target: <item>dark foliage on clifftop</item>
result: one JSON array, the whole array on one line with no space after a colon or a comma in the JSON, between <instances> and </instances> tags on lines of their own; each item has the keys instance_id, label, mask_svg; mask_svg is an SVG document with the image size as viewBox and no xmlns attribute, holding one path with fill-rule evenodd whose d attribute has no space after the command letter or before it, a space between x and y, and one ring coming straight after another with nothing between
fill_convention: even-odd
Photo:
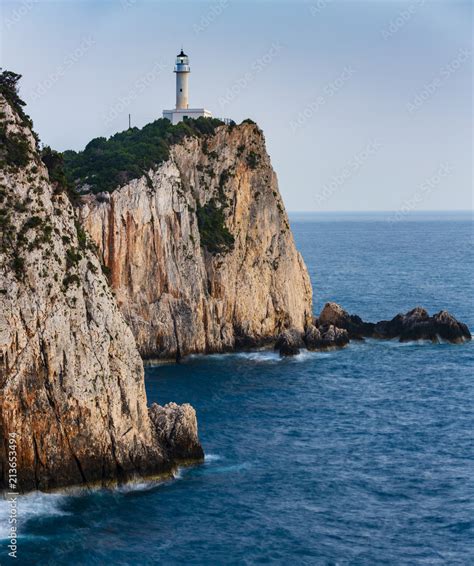
<instances>
[{"instance_id":1,"label":"dark foliage on clifftop","mask_svg":"<svg viewBox=\"0 0 474 566\"><path fill-rule=\"evenodd\" d=\"M78 193L74 190L65 173L64 160L63 154L50 148L49 146L45 146L41 151L41 158L44 164L48 168L49 179L55 188L55 195L63 192L66 194L73 205L77 204L78 198Z\"/></svg>"},{"instance_id":2,"label":"dark foliage on clifftop","mask_svg":"<svg viewBox=\"0 0 474 566\"><path fill-rule=\"evenodd\" d=\"M11 132L7 134L7 125L4 120L5 116L1 114L0 119L0 167L14 167L12 168L25 167L28 163L30 158L29 143L27 139L23 134ZM20 97L18 93L18 83L22 75L9 71L3 71L0 67L0 93L6 100L9 105L15 110L19 117L23 126L30 128L38 144L39 140L37 136L32 130L33 124L30 118L26 114L23 108L26 104Z\"/></svg>"},{"instance_id":3,"label":"dark foliage on clifftop","mask_svg":"<svg viewBox=\"0 0 474 566\"><path fill-rule=\"evenodd\" d=\"M24 126L32 128L33 124L29 116L25 112L23 108L26 104L20 97L18 93L18 83L22 76L11 71L3 70L0 67L0 94L2 94L10 105L17 113L20 117Z\"/></svg>"},{"instance_id":4,"label":"dark foliage on clifftop","mask_svg":"<svg viewBox=\"0 0 474 566\"><path fill-rule=\"evenodd\" d=\"M68 181L76 188L80 190L84 185L93 193L110 192L134 179L142 176L151 168L156 166L168 159L171 146L182 141L185 137L196 136L201 137L213 133L217 127L224 123L217 119L201 117L195 120L186 120L174 126L166 119L159 119L147 125L141 129L135 127L116 134L108 139L101 137L93 139L82 152L67 151L63 153L65 170Z\"/></svg>"}]
</instances>

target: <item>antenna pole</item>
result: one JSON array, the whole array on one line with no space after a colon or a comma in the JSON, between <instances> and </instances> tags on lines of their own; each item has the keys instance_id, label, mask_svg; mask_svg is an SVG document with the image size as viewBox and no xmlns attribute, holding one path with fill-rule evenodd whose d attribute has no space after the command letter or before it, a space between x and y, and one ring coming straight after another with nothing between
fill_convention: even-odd
<instances>
[{"instance_id":1,"label":"antenna pole","mask_svg":"<svg viewBox=\"0 0 474 566\"><path fill-rule=\"evenodd\" d=\"M129 116L129 129L131 129L131 114L127 115Z\"/></svg>"}]
</instances>

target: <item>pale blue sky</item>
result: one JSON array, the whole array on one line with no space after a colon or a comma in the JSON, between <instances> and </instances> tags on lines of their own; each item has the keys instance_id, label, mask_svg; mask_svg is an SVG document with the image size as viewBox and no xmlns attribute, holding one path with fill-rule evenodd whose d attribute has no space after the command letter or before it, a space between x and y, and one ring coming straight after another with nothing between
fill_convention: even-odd
<instances>
[{"instance_id":1,"label":"pale blue sky","mask_svg":"<svg viewBox=\"0 0 474 566\"><path fill-rule=\"evenodd\" d=\"M59 150L80 149L93 137L109 135L126 128L130 111L134 125L141 126L161 116L161 111L174 105L173 59L182 44L191 58L190 105L209 108L216 116L230 117L238 122L249 116L262 127L288 210L414 210L468 209L472 207L472 3L468 2L420 0L367 2L330 0L249 2L234 0L175 2L133 0L97 1L67 0L59 1L2 1L1 66L23 74L22 93L41 139Z\"/></svg>"}]
</instances>

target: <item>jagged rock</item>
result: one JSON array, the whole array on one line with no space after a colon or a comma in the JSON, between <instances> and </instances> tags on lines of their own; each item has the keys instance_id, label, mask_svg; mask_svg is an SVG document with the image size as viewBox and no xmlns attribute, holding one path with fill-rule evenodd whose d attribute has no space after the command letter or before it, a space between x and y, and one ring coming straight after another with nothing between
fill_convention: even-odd
<instances>
[{"instance_id":1,"label":"jagged rock","mask_svg":"<svg viewBox=\"0 0 474 566\"><path fill-rule=\"evenodd\" d=\"M308 350L317 350L321 348L322 340L321 333L319 329L314 325L312 324L307 327L304 337L304 342Z\"/></svg>"},{"instance_id":2,"label":"jagged rock","mask_svg":"<svg viewBox=\"0 0 474 566\"><path fill-rule=\"evenodd\" d=\"M120 307L133 332L143 358L178 358L189 353L224 351L239 347L254 347L272 342L284 328L294 328L303 333L312 313L312 290L306 267L296 248L262 133L255 125L246 123L234 127L220 126L212 136L189 138L172 147L169 160L140 179L136 179L111 193L109 201L93 196L85 197L79 211L84 226L98 247L102 262L111 270L111 282ZM198 225L205 206L215 202L223 203L225 226L234 239L233 247L219 252L209 250ZM249 154L259 158L250 161Z\"/></svg>"},{"instance_id":3,"label":"jagged rock","mask_svg":"<svg viewBox=\"0 0 474 566\"><path fill-rule=\"evenodd\" d=\"M347 330L350 338L358 339L364 337L391 339L398 338L403 341L426 339L437 343L440 339L456 343L471 340L471 333L466 325L456 320L450 313L443 311L431 317L424 308L418 307L404 314L399 314L389 321L381 321L375 324L366 322L356 315L351 315L336 303L327 303L321 312L319 318L315 321L317 325L326 324L331 324Z\"/></svg>"},{"instance_id":4,"label":"jagged rock","mask_svg":"<svg viewBox=\"0 0 474 566\"><path fill-rule=\"evenodd\" d=\"M178 405L175 403L169 403L163 407L154 403L149 410L150 417L156 430L160 444L166 448L167 452L172 459L176 461L193 459L194 460L200 460L204 458L204 453L198 438L197 420L195 411L192 406L188 404Z\"/></svg>"},{"instance_id":5,"label":"jagged rock","mask_svg":"<svg viewBox=\"0 0 474 566\"><path fill-rule=\"evenodd\" d=\"M345 346L350 342L349 336L347 330L339 328L331 324L329 325L324 325L319 327L321 335L321 348L323 349L340 348Z\"/></svg>"},{"instance_id":6,"label":"jagged rock","mask_svg":"<svg viewBox=\"0 0 474 566\"><path fill-rule=\"evenodd\" d=\"M325 305L321 312L318 320L319 324L332 324L339 328L347 330L348 334L351 339L362 339L373 335L375 326L373 323L364 322L358 315L351 315L335 302L330 302L325 304Z\"/></svg>"},{"instance_id":7,"label":"jagged rock","mask_svg":"<svg viewBox=\"0 0 474 566\"><path fill-rule=\"evenodd\" d=\"M304 337L304 341L308 350L322 350L340 347L343 347L349 343L349 336L347 331L330 324L325 324L318 327L314 325L309 325L306 330Z\"/></svg>"},{"instance_id":8,"label":"jagged rock","mask_svg":"<svg viewBox=\"0 0 474 566\"><path fill-rule=\"evenodd\" d=\"M123 319L97 259L75 219L73 207L58 185L48 180L48 172L35 148L35 141L25 118L0 95L1 126L9 143L0 148L0 182L2 231L0 237L0 490L8 488L8 448L10 439L15 439L18 480L15 490L46 489L75 484L124 480L137 474L145 475L168 471L172 466L173 454L186 455L186 445L182 443L189 423L190 459L198 453L195 423L187 407L183 409L183 416L176 417L180 433L169 433L166 446L159 442L147 409L143 367L133 335Z\"/></svg>"},{"instance_id":9,"label":"jagged rock","mask_svg":"<svg viewBox=\"0 0 474 566\"><path fill-rule=\"evenodd\" d=\"M275 349L279 350L280 356L292 356L300 354L300 349L305 347L305 344L299 331L295 329L288 329L281 333L278 337L275 344Z\"/></svg>"},{"instance_id":10,"label":"jagged rock","mask_svg":"<svg viewBox=\"0 0 474 566\"><path fill-rule=\"evenodd\" d=\"M374 336L376 337L392 339L398 337L401 342L422 339L438 343L440 339L455 343L459 343L471 340L471 333L466 325L456 320L451 314L446 311L441 311L433 316L429 316L428 312L421 307L417 307L405 314L399 314L389 321L380 321L375 325Z\"/></svg>"}]
</instances>

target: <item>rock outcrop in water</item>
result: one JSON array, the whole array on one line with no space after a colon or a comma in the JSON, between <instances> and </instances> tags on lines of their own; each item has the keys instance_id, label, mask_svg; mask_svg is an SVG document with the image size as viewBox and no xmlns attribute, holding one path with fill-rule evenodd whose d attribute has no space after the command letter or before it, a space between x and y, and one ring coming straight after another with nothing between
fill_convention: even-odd
<instances>
[{"instance_id":1,"label":"rock outcrop in water","mask_svg":"<svg viewBox=\"0 0 474 566\"><path fill-rule=\"evenodd\" d=\"M322 324L315 320L313 324L308 326L304 336L304 341L308 350L323 350L343 347L349 343L349 336L347 331L332 324Z\"/></svg>"},{"instance_id":2,"label":"rock outcrop in water","mask_svg":"<svg viewBox=\"0 0 474 566\"><path fill-rule=\"evenodd\" d=\"M0 489L9 489L9 439L14 439L18 487L22 491L85 483L125 480L136 474L145 475L169 471L176 459L202 458L202 451L198 439L195 413L188 405L147 408L142 364L133 335L125 322L83 230L75 220L74 210L58 181L53 182L36 149L36 142L13 87L7 89L3 83L0 98L0 221L2 230L0 240Z\"/></svg>"},{"instance_id":3,"label":"rock outcrop in water","mask_svg":"<svg viewBox=\"0 0 474 566\"><path fill-rule=\"evenodd\" d=\"M110 278L119 306L137 341L141 354L146 358L176 358L194 352L215 352L262 345L273 342L284 329L296 329L301 335L312 316L312 290L305 265L295 246L275 175L266 152L263 134L254 123L244 123L238 126L219 126L213 135L191 137L171 147L169 159L156 169L110 193L86 196L79 212L83 225L96 244L103 262L110 270Z\"/></svg>"},{"instance_id":4,"label":"rock outcrop in water","mask_svg":"<svg viewBox=\"0 0 474 566\"><path fill-rule=\"evenodd\" d=\"M468 328L465 324L458 321L448 311L441 311L431 317L424 308L418 307L405 314L399 314L390 321L381 321L376 324L373 336L377 338L399 338L400 342L404 342L414 340L429 340L434 343L445 341L453 343L460 343L471 340L471 334Z\"/></svg>"},{"instance_id":5,"label":"rock outcrop in water","mask_svg":"<svg viewBox=\"0 0 474 566\"><path fill-rule=\"evenodd\" d=\"M448 311L441 311L431 317L424 308L418 307L404 314L399 314L389 321L380 321L376 323L366 323L359 317L348 313L336 303L326 303L319 317L319 322L330 324L346 330L350 338L357 339L368 337L372 338L389 339L399 338L400 342L415 340L429 340L433 342L446 341L453 343L460 343L471 340L471 333L465 324L456 320Z\"/></svg>"},{"instance_id":6,"label":"rock outcrop in water","mask_svg":"<svg viewBox=\"0 0 474 566\"><path fill-rule=\"evenodd\" d=\"M179 461L192 460L198 460L204 458L204 454L200 443L198 437L196 413L190 404L184 404L180 406L175 403L170 403L162 407L156 404L152 404L150 408L150 416L156 430L160 444L166 449L169 456L174 459Z\"/></svg>"},{"instance_id":7,"label":"rock outcrop in water","mask_svg":"<svg viewBox=\"0 0 474 566\"><path fill-rule=\"evenodd\" d=\"M429 340L434 343L445 341L453 343L460 343L471 340L471 333L466 325L458 321L447 311L442 311L432 316L423 308L418 307L404 314L399 314L389 321L381 321L377 323L365 322L357 315L351 315L336 303L326 303L319 316L314 318L313 322L307 326L304 336L296 330L286 331L279 336L275 346L282 356L297 355L304 346L309 350L317 351L344 347L352 340L361 340L365 338L388 339L398 338L400 342L416 340Z\"/></svg>"},{"instance_id":8,"label":"rock outcrop in water","mask_svg":"<svg viewBox=\"0 0 474 566\"><path fill-rule=\"evenodd\" d=\"M372 336L375 326L374 324L365 322L357 315L351 315L344 310L341 306L336 303L330 302L332 303L326 303L317 319L319 324L333 325L338 328L346 330L349 338L352 339L362 339L365 337Z\"/></svg>"},{"instance_id":9,"label":"rock outcrop in water","mask_svg":"<svg viewBox=\"0 0 474 566\"><path fill-rule=\"evenodd\" d=\"M274 348L279 351L281 356L293 356L299 354L301 349L305 347L301 332L295 329L288 329L281 333L276 340Z\"/></svg>"}]
</instances>

